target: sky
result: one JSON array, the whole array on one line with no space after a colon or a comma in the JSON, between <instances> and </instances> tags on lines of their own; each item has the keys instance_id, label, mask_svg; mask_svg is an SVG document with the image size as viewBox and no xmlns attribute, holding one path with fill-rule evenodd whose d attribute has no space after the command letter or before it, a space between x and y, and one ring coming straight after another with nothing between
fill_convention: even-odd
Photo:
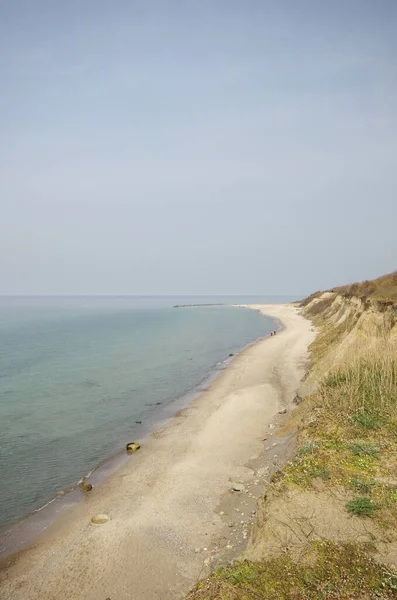
<instances>
[{"instance_id":1,"label":"sky","mask_svg":"<svg viewBox=\"0 0 397 600\"><path fill-rule=\"evenodd\" d=\"M245 0L95 0L0 0L0 294L305 294L332 286L373 277L397 269L397 2L393 0Z\"/></svg>"}]
</instances>

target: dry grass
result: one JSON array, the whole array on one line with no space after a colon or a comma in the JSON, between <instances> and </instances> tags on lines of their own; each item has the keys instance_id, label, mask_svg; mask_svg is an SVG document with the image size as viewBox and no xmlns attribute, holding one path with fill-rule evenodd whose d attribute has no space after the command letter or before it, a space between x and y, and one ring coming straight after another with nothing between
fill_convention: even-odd
<instances>
[{"instance_id":1,"label":"dry grass","mask_svg":"<svg viewBox=\"0 0 397 600\"><path fill-rule=\"evenodd\" d=\"M331 290L338 293L343 296L348 297L358 297L364 299L373 299L383 304L390 305L397 304L397 270L391 273L372 280L368 280L358 283L338 287Z\"/></svg>"},{"instance_id":2,"label":"dry grass","mask_svg":"<svg viewBox=\"0 0 397 600\"><path fill-rule=\"evenodd\" d=\"M323 326L322 330L310 347L312 363L318 362L321 357L328 353L330 349L338 344L340 340L347 336L351 332L355 325L355 320L352 318L347 318L338 325L327 325ZM320 324L320 320L318 318L316 323Z\"/></svg>"},{"instance_id":3,"label":"dry grass","mask_svg":"<svg viewBox=\"0 0 397 600\"><path fill-rule=\"evenodd\" d=\"M363 357L346 367L330 372L321 384L319 392L320 398L324 405L334 410L338 409L351 418L370 428L380 426L383 419L397 419L397 344L383 339L379 344L374 347Z\"/></svg>"},{"instance_id":4,"label":"dry grass","mask_svg":"<svg viewBox=\"0 0 397 600\"><path fill-rule=\"evenodd\" d=\"M317 291L306 298L300 302L300 306L303 307L307 306L309 304L315 299L322 295L323 292L321 291Z\"/></svg>"},{"instance_id":5,"label":"dry grass","mask_svg":"<svg viewBox=\"0 0 397 600\"><path fill-rule=\"evenodd\" d=\"M284 469L284 481L288 484L310 489L315 479L321 477L329 488L343 486L352 498L345 508L351 513L363 516L370 516L377 520L380 526L397 530L397 464L395 458L397 443L397 343L384 340L373 346L364 357L353 361L348 365L333 370L322 380L318 392L310 401L315 420L307 426L302 434L301 446L293 462Z\"/></svg>"},{"instance_id":6,"label":"dry grass","mask_svg":"<svg viewBox=\"0 0 397 600\"><path fill-rule=\"evenodd\" d=\"M356 297L365 300L373 300L377 302L380 308L383 306L392 306L397 305L397 271L390 273L373 280L368 280L347 285L335 287L328 291L333 292L345 297ZM316 292L302 301L300 306L304 307L311 303L312 300L321 296L321 292Z\"/></svg>"}]
</instances>

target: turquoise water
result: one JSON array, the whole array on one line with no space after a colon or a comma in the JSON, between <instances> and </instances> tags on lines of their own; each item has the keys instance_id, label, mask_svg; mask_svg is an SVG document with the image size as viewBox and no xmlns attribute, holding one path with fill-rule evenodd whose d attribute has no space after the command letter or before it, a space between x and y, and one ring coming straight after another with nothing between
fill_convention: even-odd
<instances>
[{"instance_id":1,"label":"turquoise water","mask_svg":"<svg viewBox=\"0 0 397 600\"><path fill-rule=\"evenodd\" d=\"M224 306L197 308L171 308L175 304L217 301L269 301L269 298L1 298L0 306L0 524L4 526L41 506L62 489L68 489L105 459L122 450L126 442L138 437L146 421L155 419L157 411L175 399L181 397L198 385L222 360L275 328L274 321L255 312Z\"/></svg>"}]
</instances>

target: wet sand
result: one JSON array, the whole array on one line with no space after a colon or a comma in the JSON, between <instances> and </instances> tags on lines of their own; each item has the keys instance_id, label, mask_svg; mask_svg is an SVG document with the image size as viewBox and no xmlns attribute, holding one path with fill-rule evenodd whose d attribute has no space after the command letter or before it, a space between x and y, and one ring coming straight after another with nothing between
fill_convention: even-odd
<instances>
[{"instance_id":1,"label":"wet sand","mask_svg":"<svg viewBox=\"0 0 397 600\"><path fill-rule=\"evenodd\" d=\"M231 557L239 548L239 543L230 541L237 523L230 527L231 514L241 527L241 544L245 539L256 497L263 491L266 471L257 467L260 459L276 461L277 452L269 441L269 425L288 417L277 413L284 408L289 408L304 372L308 345L312 340L311 324L291 305L250 306L279 319L285 327L277 335L258 342L238 355L212 385L166 425L152 435L130 461L106 482L87 494L84 502L64 514L58 523L31 547L3 560L0 575L0 596L6 600L130 600L179 599L216 561ZM111 519L103 525L91 525L91 516L103 512ZM235 483L245 485L242 492L230 491Z\"/></svg>"}]
</instances>

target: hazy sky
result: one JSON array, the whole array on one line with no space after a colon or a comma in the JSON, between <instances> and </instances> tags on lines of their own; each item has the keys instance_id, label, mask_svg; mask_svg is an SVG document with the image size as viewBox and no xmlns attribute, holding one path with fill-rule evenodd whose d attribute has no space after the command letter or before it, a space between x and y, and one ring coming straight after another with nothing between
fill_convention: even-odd
<instances>
[{"instance_id":1,"label":"hazy sky","mask_svg":"<svg viewBox=\"0 0 397 600\"><path fill-rule=\"evenodd\" d=\"M397 268L397 0L140 0L13 0L0 3L0 294L34 293L235 294L305 293L337 284L376 276Z\"/></svg>"}]
</instances>

